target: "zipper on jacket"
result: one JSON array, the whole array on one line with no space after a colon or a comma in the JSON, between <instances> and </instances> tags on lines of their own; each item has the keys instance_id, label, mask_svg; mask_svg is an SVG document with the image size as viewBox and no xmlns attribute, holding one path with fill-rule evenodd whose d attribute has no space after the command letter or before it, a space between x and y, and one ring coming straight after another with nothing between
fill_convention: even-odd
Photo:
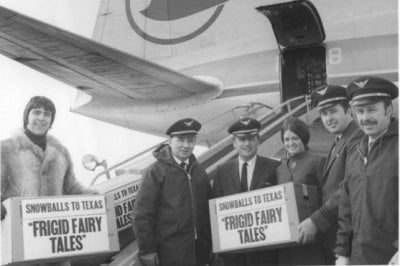
<instances>
[{"instance_id":1,"label":"zipper on jacket","mask_svg":"<svg viewBox=\"0 0 400 266\"><path fill-rule=\"evenodd\" d=\"M191 198L192 212L194 228L194 235L196 241L197 239L197 229L195 216L194 207L193 196L193 192L191 182L191 176L188 172L187 174L188 180L190 190Z\"/></svg>"},{"instance_id":2,"label":"zipper on jacket","mask_svg":"<svg viewBox=\"0 0 400 266\"><path fill-rule=\"evenodd\" d=\"M189 186L189 189L191 197L192 215L193 222L194 228L194 237L196 242L198 236L197 233L197 229L195 215L194 210L194 199L192 186L191 182L191 178L190 171L192 170L193 164L192 164L190 168L187 172L185 169L178 165L178 167L184 171L187 177L188 182Z\"/></svg>"},{"instance_id":3,"label":"zipper on jacket","mask_svg":"<svg viewBox=\"0 0 400 266\"><path fill-rule=\"evenodd\" d=\"M189 187L191 198L192 212L192 216L194 228L194 242L193 242L195 254L195 260L196 264L199 262L198 257L198 253L196 247L196 242L198 237L197 234L197 229L195 213L194 204L193 190L192 188L190 171L192 170L193 165L193 163L187 173L184 168L183 170L184 170L186 174L188 179Z\"/></svg>"},{"instance_id":4,"label":"zipper on jacket","mask_svg":"<svg viewBox=\"0 0 400 266\"><path fill-rule=\"evenodd\" d=\"M357 146L357 149L360 155L363 160L364 167L365 166L366 166L368 162L368 157L363 155L363 153L361 151L359 146Z\"/></svg>"},{"instance_id":5,"label":"zipper on jacket","mask_svg":"<svg viewBox=\"0 0 400 266\"><path fill-rule=\"evenodd\" d=\"M362 169L361 170L360 177L361 179L364 183L364 189L362 189L361 194L361 198L360 200L361 204L363 203L365 195L365 190L367 187L367 180L366 176L368 160L368 155L366 156L364 156L360 148L360 146L358 146L357 149L359 153L363 160L363 162L364 164ZM363 219L362 221L363 213L363 208L360 208L357 228L359 228L359 231L357 232L357 236L363 229Z\"/></svg>"}]
</instances>

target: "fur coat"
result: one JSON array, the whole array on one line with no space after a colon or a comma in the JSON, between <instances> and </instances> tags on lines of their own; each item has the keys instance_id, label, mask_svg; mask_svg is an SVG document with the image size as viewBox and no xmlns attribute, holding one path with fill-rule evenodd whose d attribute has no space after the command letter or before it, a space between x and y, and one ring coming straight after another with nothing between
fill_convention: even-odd
<instances>
[{"instance_id":1,"label":"fur coat","mask_svg":"<svg viewBox=\"0 0 400 266\"><path fill-rule=\"evenodd\" d=\"M12 138L1 141L1 202L10 197L26 197L47 196L69 194L75 194L90 193L93 191L83 188L77 181L74 175L72 162L68 151L58 140L51 136L47 135L47 143L45 152L35 144L24 134L23 130L19 130Z\"/></svg>"}]
</instances>

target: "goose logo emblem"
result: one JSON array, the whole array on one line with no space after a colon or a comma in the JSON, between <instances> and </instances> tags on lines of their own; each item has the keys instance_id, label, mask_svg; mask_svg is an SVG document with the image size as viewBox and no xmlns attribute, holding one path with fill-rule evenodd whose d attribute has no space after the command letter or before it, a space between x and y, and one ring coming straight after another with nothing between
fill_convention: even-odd
<instances>
[{"instance_id":1,"label":"goose logo emblem","mask_svg":"<svg viewBox=\"0 0 400 266\"><path fill-rule=\"evenodd\" d=\"M149 5L144 9L140 11L134 8L136 0L125 0L125 9L127 18L132 29L140 36L144 39L150 42L163 45L169 45L181 43L192 39L206 31L216 20L219 16L225 4L228 0L151 0ZM205 22L199 22L199 25L195 28L186 32L181 36L168 38L153 35L140 27L136 21L141 18L143 22L143 16L146 21L163 22L169 25L174 22L212 8L216 9Z\"/></svg>"}]
</instances>

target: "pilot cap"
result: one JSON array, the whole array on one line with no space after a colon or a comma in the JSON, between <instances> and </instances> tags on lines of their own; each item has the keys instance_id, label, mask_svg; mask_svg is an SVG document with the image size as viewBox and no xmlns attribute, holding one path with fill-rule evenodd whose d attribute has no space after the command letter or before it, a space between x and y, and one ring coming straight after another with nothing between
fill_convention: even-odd
<instances>
[{"instance_id":1,"label":"pilot cap","mask_svg":"<svg viewBox=\"0 0 400 266\"><path fill-rule=\"evenodd\" d=\"M197 135L197 133L201 128L201 124L197 121L191 118L184 118L174 123L167 129L166 134L171 136L182 135Z\"/></svg>"},{"instance_id":2,"label":"pilot cap","mask_svg":"<svg viewBox=\"0 0 400 266\"><path fill-rule=\"evenodd\" d=\"M371 103L384 99L393 99L397 98L398 94L398 89L396 85L389 81L381 78L368 76L359 78L350 83L347 88L347 93L350 100L350 104L354 106L357 105L363 105Z\"/></svg>"},{"instance_id":3,"label":"pilot cap","mask_svg":"<svg viewBox=\"0 0 400 266\"><path fill-rule=\"evenodd\" d=\"M317 88L312 92L311 96L311 100L313 108L317 107L316 108L320 110L333 106L342 101L348 101L348 98L346 92L346 88L345 88L341 86L330 86L325 85Z\"/></svg>"},{"instance_id":4,"label":"pilot cap","mask_svg":"<svg viewBox=\"0 0 400 266\"><path fill-rule=\"evenodd\" d=\"M257 135L261 126L260 122L257 120L249 117L245 117L240 119L229 127L228 132L238 137L242 137L253 136Z\"/></svg>"}]
</instances>

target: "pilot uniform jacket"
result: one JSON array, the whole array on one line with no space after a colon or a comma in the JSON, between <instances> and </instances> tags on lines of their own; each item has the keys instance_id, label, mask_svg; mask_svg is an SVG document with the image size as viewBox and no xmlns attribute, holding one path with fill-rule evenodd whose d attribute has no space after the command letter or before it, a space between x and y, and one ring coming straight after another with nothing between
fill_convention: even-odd
<instances>
[{"instance_id":1,"label":"pilot uniform jacket","mask_svg":"<svg viewBox=\"0 0 400 266\"><path fill-rule=\"evenodd\" d=\"M208 176L202 167L196 162L195 157L191 154L188 173L174 161L169 145L162 144L153 153L157 160L145 172L141 186L137 196L135 205L133 227L134 231L137 235L140 254L157 253L162 266L171 265L199 265L209 263L211 251L211 237L208 202L211 197L211 188Z\"/></svg>"},{"instance_id":2,"label":"pilot uniform jacket","mask_svg":"<svg viewBox=\"0 0 400 266\"><path fill-rule=\"evenodd\" d=\"M324 161L322 157L313 153L306 149L304 152L299 153L292 157L283 159L280 165L276 168L277 174L278 184L293 182L299 184L303 184L316 187L321 189L321 185L319 177L321 174L322 165ZM310 243L312 244L302 245L292 247L282 248L278 250L279 254L279 265L322 265L326 264L326 256L324 248L318 243ZM321 238L317 235L316 242Z\"/></svg>"},{"instance_id":3,"label":"pilot uniform jacket","mask_svg":"<svg viewBox=\"0 0 400 266\"><path fill-rule=\"evenodd\" d=\"M213 188L213 197L220 197L234 194L241 193L239 166L239 159L237 158L218 166L217 170L214 177ZM257 156L252 178L249 188L253 190L275 185L277 184L275 170L279 163L279 162L265 157ZM253 252L242 254L224 254L225 266L240 266L245 265L249 266L268 265L276 265L277 261L277 252L273 250Z\"/></svg>"},{"instance_id":4,"label":"pilot uniform jacket","mask_svg":"<svg viewBox=\"0 0 400 266\"><path fill-rule=\"evenodd\" d=\"M324 165L320 183L322 184L322 204L321 208L312 214L310 218L317 227L319 231L325 233L325 245L326 245L330 263L334 263L333 249L334 249L336 242L336 232L338 227L337 223L338 209L341 187L345 173L347 153L351 152L359 142L363 134L359 127L355 121L351 121L342 134L338 142L332 146L327 159Z\"/></svg>"},{"instance_id":5,"label":"pilot uniform jacket","mask_svg":"<svg viewBox=\"0 0 400 266\"><path fill-rule=\"evenodd\" d=\"M346 172L339 207L339 229L337 235L337 244L335 250L336 254L349 257L351 264L387 264L397 250L398 236L398 125L398 119L393 119L386 133L375 141L370 151L368 153L368 136L364 136L355 150L348 156Z\"/></svg>"},{"instance_id":6,"label":"pilot uniform jacket","mask_svg":"<svg viewBox=\"0 0 400 266\"><path fill-rule=\"evenodd\" d=\"M58 140L51 136L47 135L47 143L44 151L30 140L21 129L12 138L1 141L1 202L10 197L25 197L48 196L67 194L72 194L91 193L92 191L81 186L75 178L73 171L73 167L70 156L67 150Z\"/></svg>"}]
</instances>

